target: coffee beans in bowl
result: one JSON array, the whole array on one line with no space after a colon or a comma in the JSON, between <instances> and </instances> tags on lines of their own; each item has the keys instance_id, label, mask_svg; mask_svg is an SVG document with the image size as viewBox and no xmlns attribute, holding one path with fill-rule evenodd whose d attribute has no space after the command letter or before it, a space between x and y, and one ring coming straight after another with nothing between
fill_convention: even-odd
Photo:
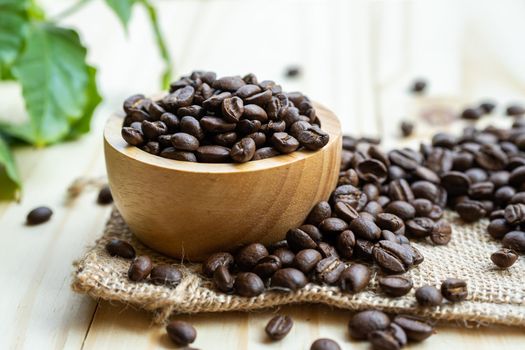
<instances>
[{"instance_id":1,"label":"coffee beans in bowl","mask_svg":"<svg viewBox=\"0 0 525 350\"><path fill-rule=\"evenodd\" d=\"M147 152L158 156L182 161L212 163L240 163L267 158L300 150L315 151L325 146L329 140L329 134L322 130L313 104L308 97L299 92L283 92L281 86L270 80L259 81L255 75L218 77L214 72L194 71L189 76L184 76L170 85L169 93L158 99L147 98L140 94L132 95L124 101L123 107L126 114L121 131L122 136L129 145L138 147Z\"/></svg>"}]
</instances>

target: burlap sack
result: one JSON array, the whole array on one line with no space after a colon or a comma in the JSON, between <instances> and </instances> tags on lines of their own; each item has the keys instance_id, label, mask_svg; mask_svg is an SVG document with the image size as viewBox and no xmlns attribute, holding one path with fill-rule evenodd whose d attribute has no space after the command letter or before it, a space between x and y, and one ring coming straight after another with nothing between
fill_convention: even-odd
<instances>
[{"instance_id":1,"label":"burlap sack","mask_svg":"<svg viewBox=\"0 0 525 350\"><path fill-rule=\"evenodd\" d=\"M433 246L424 242L414 244L425 255L425 262L409 271L416 287L427 284L438 285L447 277L456 277L468 280L469 294L467 301L453 304L448 303L432 308L417 307L413 291L404 297L391 298L379 293L375 277L366 290L354 295L341 292L338 287L322 286L311 284L294 293L268 291L257 297L247 298L219 293L214 290L212 284L198 273L200 264L180 264L185 274L182 283L175 288L154 285L146 282L136 283L128 280L127 273L130 262L120 258L110 257L104 249L107 240L118 238L131 242L139 254L149 255L155 263L181 263L151 251L135 239L116 210L110 216L103 235L77 264L73 286L74 290L98 298L132 304L155 313L157 322L163 322L173 313L220 312L234 310L245 311L292 303L320 303L352 310L375 308L391 311L428 316L438 320L457 321L525 326L525 259L521 258L515 265L507 270L496 269L490 260L489 255L500 247L500 243L490 238L485 229L487 221L466 225L460 222L454 213L449 212L445 215L453 224L453 239L447 246Z\"/></svg>"}]
</instances>

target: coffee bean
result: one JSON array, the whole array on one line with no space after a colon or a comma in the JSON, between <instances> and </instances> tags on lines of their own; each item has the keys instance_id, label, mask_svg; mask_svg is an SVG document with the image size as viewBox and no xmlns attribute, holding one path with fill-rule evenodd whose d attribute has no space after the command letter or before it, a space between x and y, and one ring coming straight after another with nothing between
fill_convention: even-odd
<instances>
[{"instance_id":1,"label":"coffee bean","mask_svg":"<svg viewBox=\"0 0 525 350\"><path fill-rule=\"evenodd\" d=\"M403 137L407 137L411 135L412 134L414 129L414 125L412 122L404 121L403 121L400 126L400 127Z\"/></svg>"},{"instance_id":2,"label":"coffee bean","mask_svg":"<svg viewBox=\"0 0 525 350\"><path fill-rule=\"evenodd\" d=\"M382 213L377 215L376 221L378 226L383 230L388 230L393 232L396 234L404 234L405 230L405 225L402 219L396 215L388 213Z\"/></svg>"},{"instance_id":3,"label":"coffee bean","mask_svg":"<svg viewBox=\"0 0 525 350\"><path fill-rule=\"evenodd\" d=\"M406 222L406 226L407 230L407 234L411 235L417 238L423 238L431 235L433 229L435 224L430 218L421 217L417 217L413 219Z\"/></svg>"},{"instance_id":4,"label":"coffee bean","mask_svg":"<svg viewBox=\"0 0 525 350\"><path fill-rule=\"evenodd\" d=\"M442 282L441 287L441 294L448 300L452 302L457 302L462 301L466 299L468 295L467 284L464 280L453 278L449 278Z\"/></svg>"},{"instance_id":5,"label":"coffee bean","mask_svg":"<svg viewBox=\"0 0 525 350\"><path fill-rule=\"evenodd\" d=\"M310 350L341 350L341 348L338 343L333 340L325 338L320 338L322 339L318 339L311 344Z\"/></svg>"},{"instance_id":6,"label":"coffee bean","mask_svg":"<svg viewBox=\"0 0 525 350\"><path fill-rule=\"evenodd\" d=\"M342 232L348 228L348 224L343 220L338 218L325 218L319 225L319 229L325 234L329 236L333 236L338 234Z\"/></svg>"},{"instance_id":7,"label":"coffee bean","mask_svg":"<svg viewBox=\"0 0 525 350\"><path fill-rule=\"evenodd\" d=\"M271 319L265 327L265 331L269 338L273 340L281 340L289 333L293 326L293 321L291 317L286 315L277 315Z\"/></svg>"},{"instance_id":8,"label":"coffee bean","mask_svg":"<svg viewBox=\"0 0 525 350\"><path fill-rule=\"evenodd\" d=\"M509 105L506 109L506 114L510 116L520 116L524 114L525 114L525 109L523 106L516 104L512 105Z\"/></svg>"},{"instance_id":9,"label":"coffee bean","mask_svg":"<svg viewBox=\"0 0 525 350\"><path fill-rule=\"evenodd\" d=\"M487 212L485 208L481 202L477 201L470 200L466 200L456 205L455 209L463 220L467 222L473 222L478 220L485 216Z\"/></svg>"},{"instance_id":10,"label":"coffee bean","mask_svg":"<svg viewBox=\"0 0 525 350\"><path fill-rule=\"evenodd\" d=\"M318 203L311 209L311 210L305 221L306 222L310 224L317 225L318 225L325 219L331 217L332 213L331 208L328 202L322 201Z\"/></svg>"},{"instance_id":11,"label":"coffee bean","mask_svg":"<svg viewBox=\"0 0 525 350\"><path fill-rule=\"evenodd\" d=\"M488 233L494 238L496 239L500 239L504 237L506 233L512 231L513 227L513 225L508 224L506 220L503 218L498 218L500 219L495 219L490 222L487 228Z\"/></svg>"},{"instance_id":12,"label":"coffee bean","mask_svg":"<svg viewBox=\"0 0 525 350\"><path fill-rule=\"evenodd\" d=\"M181 107L189 106L192 104L195 93L195 89L192 86L188 85L171 93L165 96L162 101L163 105L167 107L169 111L175 110Z\"/></svg>"},{"instance_id":13,"label":"coffee bean","mask_svg":"<svg viewBox=\"0 0 525 350\"><path fill-rule=\"evenodd\" d=\"M214 80L212 84L212 87L216 89L233 92L237 91L239 89L246 84L242 79L240 76L226 76L228 77L224 77Z\"/></svg>"},{"instance_id":14,"label":"coffee bean","mask_svg":"<svg viewBox=\"0 0 525 350\"><path fill-rule=\"evenodd\" d=\"M182 278L182 274L180 270L176 267L172 265L164 264L154 266L150 274L150 278L153 283L157 285L167 285L173 287L177 286L181 282Z\"/></svg>"},{"instance_id":15,"label":"coffee bean","mask_svg":"<svg viewBox=\"0 0 525 350\"><path fill-rule=\"evenodd\" d=\"M252 297L260 295L264 290L264 284L260 277L254 273L250 272L243 272L238 274L235 280L234 285L234 289L238 295L246 297Z\"/></svg>"},{"instance_id":16,"label":"coffee bean","mask_svg":"<svg viewBox=\"0 0 525 350\"><path fill-rule=\"evenodd\" d=\"M343 185L337 187L332 193L332 203L342 202L346 203L358 211L362 210L366 204L368 200L367 196L361 191L355 187L351 185Z\"/></svg>"},{"instance_id":17,"label":"coffee bean","mask_svg":"<svg viewBox=\"0 0 525 350\"><path fill-rule=\"evenodd\" d=\"M443 245L447 244L451 240L452 232L452 228L449 222L445 220L441 220L434 224L430 236L431 241L435 244L439 245Z\"/></svg>"},{"instance_id":18,"label":"coffee bean","mask_svg":"<svg viewBox=\"0 0 525 350\"><path fill-rule=\"evenodd\" d=\"M351 337L355 339L362 340L366 339L371 332L381 330L385 330L390 324L390 320L388 316L384 313L380 311L374 310L369 310L365 311L362 311L355 314L350 321L348 326Z\"/></svg>"},{"instance_id":19,"label":"coffee bean","mask_svg":"<svg viewBox=\"0 0 525 350\"><path fill-rule=\"evenodd\" d=\"M268 116L265 110L261 107L255 104L246 104L245 106L244 104L244 109L242 117L245 119L252 120L257 120L261 122L262 123L266 123L268 120Z\"/></svg>"},{"instance_id":20,"label":"coffee bean","mask_svg":"<svg viewBox=\"0 0 525 350\"><path fill-rule=\"evenodd\" d=\"M393 214L397 216L403 220L408 220L414 218L416 214L416 209L410 203L403 201L392 201L384 208L384 212Z\"/></svg>"},{"instance_id":21,"label":"coffee bean","mask_svg":"<svg viewBox=\"0 0 525 350\"><path fill-rule=\"evenodd\" d=\"M424 93L426 88L427 88L427 82L424 80L420 79L414 81L410 89L411 91L412 92L416 94L420 94Z\"/></svg>"},{"instance_id":22,"label":"coffee bean","mask_svg":"<svg viewBox=\"0 0 525 350\"><path fill-rule=\"evenodd\" d=\"M141 281L147 278L151 271L153 266L151 259L147 256L137 256L131 263L130 267L128 271L128 276L130 280L137 282Z\"/></svg>"},{"instance_id":23,"label":"coffee bean","mask_svg":"<svg viewBox=\"0 0 525 350\"><path fill-rule=\"evenodd\" d=\"M105 247L108 253L112 256L118 256L127 259L134 259L136 255L135 251L132 245L125 241L117 239L112 239L107 243Z\"/></svg>"},{"instance_id":24,"label":"coffee bean","mask_svg":"<svg viewBox=\"0 0 525 350\"><path fill-rule=\"evenodd\" d=\"M506 248L512 249L519 253L524 253L525 251L525 232L521 231L512 231L505 234L505 235L502 240L502 245Z\"/></svg>"},{"instance_id":25,"label":"coffee bean","mask_svg":"<svg viewBox=\"0 0 525 350\"><path fill-rule=\"evenodd\" d=\"M309 150L315 151L325 146L329 141L329 134L321 129L316 125L311 125L311 126L297 133L297 140L299 141L300 145L304 147Z\"/></svg>"},{"instance_id":26,"label":"coffee bean","mask_svg":"<svg viewBox=\"0 0 525 350\"><path fill-rule=\"evenodd\" d=\"M236 124L232 122L228 122L221 118L217 117L210 116L206 116L200 119L200 123L201 127L206 131L214 133L227 132L235 130Z\"/></svg>"},{"instance_id":27,"label":"coffee bean","mask_svg":"<svg viewBox=\"0 0 525 350\"><path fill-rule=\"evenodd\" d=\"M339 258L339 255L336 249L331 245L325 242L319 242L318 245L317 249L321 254L323 258L334 257Z\"/></svg>"},{"instance_id":28,"label":"coffee bean","mask_svg":"<svg viewBox=\"0 0 525 350\"><path fill-rule=\"evenodd\" d=\"M347 259L351 258L353 254L353 250L356 241L353 232L349 230L345 230L338 235L336 241L336 247L339 254L342 258Z\"/></svg>"},{"instance_id":29,"label":"coffee bean","mask_svg":"<svg viewBox=\"0 0 525 350\"><path fill-rule=\"evenodd\" d=\"M110 204L113 202L113 198L111 192L111 191L108 185L104 185L100 190L97 197L97 203L101 205L105 205Z\"/></svg>"},{"instance_id":30,"label":"coffee bean","mask_svg":"<svg viewBox=\"0 0 525 350\"><path fill-rule=\"evenodd\" d=\"M388 276L379 277L378 280L379 286L381 287L382 291L391 296L398 297L405 295L412 289L413 283L410 277L401 275L392 275Z\"/></svg>"},{"instance_id":31,"label":"coffee bean","mask_svg":"<svg viewBox=\"0 0 525 350\"><path fill-rule=\"evenodd\" d=\"M511 266L517 261L518 257L517 253L514 250L505 248L502 248L495 252L491 255L491 259L495 265L496 265L501 268L507 268Z\"/></svg>"},{"instance_id":32,"label":"coffee bean","mask_svg":"<svg viewBox=\"0 0 525 350\"><path fill-rule=\"evenodd\" d=\"M158 142L151 141L147 143L141 148L146 152L155 155L159 155L160 151L160 147Z\"/></svg>"},{"instance_id":33,"label":"coffee bean","mask_svg":"<svg viewBox=\"0 0 525 350\"><path fill-rule=\"evenodd\" d=\"M294 263L293 262L294 267L305 273L312 271L317 264L322 258L321 254L317 250L311 249L305 249L298 252L295 256Z\"/></svg>"},{"instance_id":34,"label":"coffee bean","mask_svg":"<svg viewBox=\"0 0 525 350\"><path fill-rule=\"evenodd\" d=\"M389 273L405 273L413 264L414 259L411 252L402 245L394 242L384 240L377 242L379 243L373 247L373 257L375 262L385 271Z\"/></svg>"},{"instance_id":35,"label":"coffee bean","mask_svg":"<svg viewBox=\"0 0 525 350\"><path fill-rule=\"evenodd\" d=\"M222 102L226 99L231 97L233 95L229 92L226 91L210 97L202 102L202 105L206 110L211 111L217 111L222 106Z\"/></svg>"},{"instance_id":36,"label":"coffee bean","mask_svg":"<svg viewBox=\"0 0 525 350\"><path fill-rule=\"evenodd\" d=\"M140 104L145 98L145 96L141 94L138 94L127 97L123 103L123 108L126 113L128 113L133 109L137 108Z\"/></svg>"},{"instance_id":37,"label":"coffee bean","mask_svg":"<svg viewBox=\"0 0 525 350\"><path fill-rule=\"evenodd\" d=\"M237 123L243 114L244 112L244 105L242 99L238 97L234 96L234 97L224 99L222 102L222 114L225 121L232 123Z\"/></svg>"},{"instance_id":38,"label":"coffee bean","mask_svg":"<svg viewBox=\"0 0 525 350\"><path fill-rule=\"evenodd\" d=\"M259 260L259 261L252 271L263 279L271 277L274 273L282 267L282 263L278 256L273 255L269 255Z\"/></svg>"},{"instance_id":39,"label":"coffee bean","mask_svg":"<svg viewBox=\"0 0 525 350\"><path fill-rule=\"evenodd\" d=\"M235 262L241 270L247 271L253 269L261 259L269 255L268 251L265 246L259 243L253 243L244 247L239 251L235 257Z\"/></svg>"},{"instance_id":40,"label":"coffee bean","mask_svg":"<svg viewBox=\"0 0 525 350\"><path fill-rule=\"evenodd\" d=\"M230 153L231 158L236 162L241 163L246 162L252 159L254 155L256 150L256 146L254 141L250 138L243 138L232 147Z\"/></svg>"},{"instance_id":41,"label":"coffee bean","mask_svg":"<svg viewBox=\"0 0 525 350\"><path fill-rule=\"evenodd\" d=\"M346 202L337 202L334 206L335 213L336 213L338 217L346 221L346 222L350 222L355 219L359 217L359 214L356 209Z\"/></svg>"},{"instance_id":42,"label":"coffee bean","mask_svg":"<svg viewBox=\"0 0 525 350\"><path fill-rule=\"evenodd\" d=\"M469 120L478 120L483 115L484 111L478 108L466 108L461 114L461 118Z\"/></svg>"},{"instance_id":43,"label":"coffee bean","mask_svg":"<svg viewBox=\"0 0 525 350\"><path fill-rule=\"evenodd\" d=\"M299 226L299 229L304 231L305 232L317 243L318 243L323 239L321 231L316 227L316 226L308 224L307 224Z\"/></svg>"},{"instance_id":44,"label":"coffee bean","mask_svg":"<svg viewBox=\"0 0 525 350\"><path fill-rule=\"evenodd\" d=\"M168 147L161 151L160 155L163 157L175 160L194 162L197 162L197 158L193 152L179 151L177 150L173 147Z\"/></svg>"},{"instance_id":45,"label":"coffee bean","mask_svg":"<svg viewBox=\"0 0 525 350\"><path fill-rule=\"evenodd\" d=\"M262 147L264 148L257 149L252 160L259 160L274 157L279 155L281 153L272 147Z\"/></svg>"},{"instance_id":46,"label":"coffee bean","mask_svg":"<svg viewBox=\"0 0 525 350\"><path fill-rule=\"evenodd\" d=\"M273 134L270 140L272 144L279 152L284 153L290 153L296 150L299 146L299 142L292 136L284 132L278 132Z\"/></svg>"},{"instance_id":47,"label":"coffee bean","mask_svg":"<svg viewBox=\"0 0 525 350\"><path fill-rule=\"evenodd\" d=\"M121 131L121 134L124 140L129 144L135 146L139 146L143 144L144 142L144 138L143 134L141 130L138 130L132 127L123 127Z\"/></svg>"},{"instance_id":48,"label":"coffee bean","mask_svg":"<svg viewBox=\"0 0 525 350\"><path fill-rule=\"evenodd\" d=\"M51 209L47 207L43 206L36 208L32 210L27 214L26 221L26 225L30 225L29 226L41 224L48 221L51 217L53 213Z\"/></svg>"},{"instance_id":49,"label":"coffee bean","mask_svg":"<svg viewBox=\"0 0 525 350\"><path fill-rule=\"evenodd\" d=\"M219 265L215 270L213 274L213 279L214 283L218 290L225 293L230 293L234 288L234 284L235 280L228 269L228 267L224 265Z\"/></svg>"},{"instance_id":50,"label":"coffee bean","mask_svg":"<svg viewBox=\"0 0 525 350\"><path fill-rule=\"evenodd\" d=\"M492 101L482 101L479 106L484 112L484 113L489 114L493 111L495 107L495 103Z\"/></svg>"},{"instance_id":51,"label":"coffee bean","mask_svg":"<svg viewBox=\"0 0 525 350\"><path fill-rule=\"evenodd\" d=\"M203 273L208 277L212 277L216 269L220 266L224 266L228 268L232 266L234 261L234 257L230 253L224 252L218 252L220 253L215 253L209 256L206 260L202 265Z\"/></svg>"},{"instance_id":52,"label":"coffee bean","mask_svg":"<svg viewBox=\"0 0 525 350\"><path fill-rule=\"evenodd\" d=\"M475 156L476 161L483 169L496 171L497 170L503 170L507 164L508 158L499 145L490 144L482 145L479 151Z\"/></svg>"},{"instance_id":53,"label":"coffee bean","mask_svg":"<svg viewBox=\"0 0 525 350\"><path fill-rule=\"evenodd\" d=\"M385 181L388 175L386 166L381 162L375 159L367 159L362 161L357 164L356 170L360 178L365 181L370 182L381 183Z\"/></svg>"},{"instance_id":54,"label":"coffee bean","mask_svg":"<svg viewBox=\"0 0 525 350\"><path fill-rule=\"evenodd\" d=\"M297 252L304 249L315 249L317 246L316 242L305 232L298 228L294 229L290 229L286 234L286 238L288 245L292 251Z\"/></svg>"},{"instance_id":55,"label":"coffee bean","mask_svg":"<svg viewBox=\"0 0 525 350\"><path fill-rule=\"evenodd\" d=\"M373 256L373 253L374 243L364 239L356 239L356 244L354 248L354 256L361 259L366 260L372 260Z\"/></svg>"},{"instance_id":56,"label":"coffee bean","mask_svg":"<svg viewBox=\"0 0 525 350\"><path fill-rule=\"evenodd\" d=\"M397 350L405 346L407 342L407 338L406 334L402 328L395 323L391 323L386 330L374 331L369 334L368 338L374 350Z\"/></svg>"},{"instance_id":57,"label":"coffee bean","mask_svg":"<svg viewBox=\"0 0 525 350\"><path fill-rule=\"evenodd\" d=\"M450 171L442 176L441 181L441 186L443 186L449 195L456 196L467 194L471 182L468 176L461 172L454 171Z\"/></svg>"},{"instance_id":58,"label":"coffee bean","mask_svg":"<svg viewBox=\"0 0 525 350\"><path fill-rule=\"evenodd\" d=\"M225 147L213 145L206 146L199 146L195 152L197 158L199 162L212 163L225 163L230 161L230 149Z\"/></svg>"},{"instance_id":59,"label":"coffee bean","mask_svg":"<svg viewBox=\"0 0 525 350\"><path fill-rule=\"evenodd\" d=\"M373 221L366 219L362 217L358 217L350 223L350 230L358 237L368 240L378 240L381 234L381 230Z\"/></svg>"},{"instance_id":60,"label":"coffee bean","mask_svg":"<svg viewBox=\"0 0 525 350\"><path fill-rule=\"evenodd\" d=\"M181 346L186 346L194 342L196 338L197 334L195 328L190 324L186 322L182 321L170 321L166 327L166 330L169 337L176 345Z\"/></svg>"},{"instance_id":61,"label":"coffee bean","mask_svg":"<svg viewBox=\"0 0 525 350\"><path fill-rule=\"evenodd\" d=\"M178 150L189 151L193 151L197 150L199 146L199 142L198 139L191 135L186 133L181 132L174 134L171 138L171 142L174 148Z\"/></svg>"},{"instance_id":62,"label":"coffee bean","mask_svg":"<svg viewBox=\"0 0 525 350\"><path fill-rule=\"evenodd\" d=\"M397 179L390 182L389 187L389 191L388 193L392 201L393 200L398 200L410 202L415 198L413 193L408 182L404 179Z\"/></svg>"},{"instance_id":63,"label":"coffee bean","mask_svg":"<svg viewBox=\"0 0 525 350\"><path fill-rule=\"evenodd\" d=\"M190 105L192 106L181 107L177 109L177 115L180 117L190 116L196 119L199 119L205 115L206 111L202 106L198 105Z\"/></svg>"},{"instance_id":64,"label":"coffee bean","mask_svg":"<svg viewBox=\"0 0 525 350\"><path fill-rule=\"evenodd\" d=\"M353 293L357 293L361 291L367 287L371 277L371 273L369 269L366 265L358 264L353 264L346 268L341 274L339 280L339 284L342 290L348 292Z\"/></svg>"},{"instance_id":65,"label":"coffee bean","mask_svg":"<svg viewBox=\"0 0 525 350\"><path fill-rule=\"evenodd\" d=\"M399 315L394 318L393 322L399 326L403 329L408 339L412 341L419 342L424 340L431 336L434 332L433 327L424 320L420 318L413 316Z\"/></svg>"},{"instance_id":66,"label":"coffee bean","mask_svg":"<svg viewBox=\"0 0 525 350\"><path fill-rule=\"evenodd\" d=\"M420 217L428 217L431 212L433 208L433 205L431 201L427 199L422 198L418 198L411 202L416 212L416 215Z\"/></svg>"},{"instance_id":67,"label":"coffee bean","mask_svg":"<svg viewBox=\"0 0 525 350\"><path fill-rule=\"evenodd\" d=\"M524 222L525 220L525 204L517 203L519 204L513 204L509 205L505 208L504 217L507 222L512 225L516 225Z\"/></svg>"},{"instance_id":68,"label":"coffee bean","mask_svg":"<svg viewBox=\"0 0 525 350\"><path fill-rule=\"evenodd\" d=\"M303 272L294 268L283 268L274 273L271 279L271 286L281 289L295 291L305 286L308 282L306 277Z\"/></svg>"},{"instance_id":69,"label":"coffee bean","mask_svg":"<svg viewBox=\"0 0 525 350\"><path fill-rule=\"evenodd\" d=\"M440 292L435 286L426 285L416 289L415 296L417 301L419 305L424 306L437 306L441 304L443 298Z\"/></svg>"},{"instance_id":70,"label":"coffee bean","mask_svg":"<svg viewBox=\"0 0 525 350\"><path fill-rule=\"evenodd\" d=\"M325 284L331 285L338 281L342 273L345 269L345 264L343 263L337 258L333 256L330 256L319 261L315 267L316 281L320 283Z\"/></svg>"},{"instance_id":71,"label":"coffee bean","mask_svg":"<svg viewBox=\"0 0 525 350\"><path fill-rule=\"evenodd\" d=\"M290 249L286 248L277 248L273 253L274 256L278 257L281 262L282 267L291 267L295 258L295 255Z\"/></svg>"},{"instance_id":72,"label":"coffee bean","mask_svg":"<svg viewBox=\"0 0 525 350\"><path fill-rule=\"evenodd\" d=\"M168 130L168 127L161 121L157 121L151 122L147 120L146 120L142 122L142 126L141 129L144 136L150 140L156 140L159 136L167 134Z\"/></svg>"}]
</instances>

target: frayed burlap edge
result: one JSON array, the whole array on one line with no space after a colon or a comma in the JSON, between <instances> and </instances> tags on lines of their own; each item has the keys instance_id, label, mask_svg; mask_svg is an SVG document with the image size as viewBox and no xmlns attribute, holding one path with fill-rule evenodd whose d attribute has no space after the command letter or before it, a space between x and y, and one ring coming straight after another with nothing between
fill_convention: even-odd
<instances>
[{"instance_id":1,"label":"frayed burlap edge","mask_svg":"<svg viewBox=\"0 0 525 350\"><path fill-rule=\"evenodd\" d=\"M257 297L249 298L223 294L215 291L210 281L199 275L200 264L183 264L150 250L135 239L116 210L114 210L101 237L85 256L75 263L76 270L72 287L77 292L96 298L127 303L155 313L154 321L162 323L173 313L221 312L228 311L247 311L294 303L320 303L343 309L356 310L375 308L390 312L413 314L444 321L473 322L477 324L496 324L525 326L525 262L523 258L508 270L495 269L488 256L500 246L485 231L486 221L467 225L460 222L453 213L447 213L447 217L453 224L453 239L448 246L433 246L425 242L414 243L425 255L425 262L409 272L416 287L427 284L439 286L440 282L447 277L458 277L469 281L469 299L460 303L445 303L441 306L430 308L418 307L414 297L414 291L400 298L391 298L380 293L375 276L365 291L353 295L341 292L338 287L309 284L297 292L291 293L268 291ZM127 279L128 260L108 256L104 247L107 241L113 238L120 238L131 242L139 254L148 254L155 263L166 263L179 264L184 276L182 282L175 288L154 285L147 282L134 283Z\"/></svg>"}]
</instances>

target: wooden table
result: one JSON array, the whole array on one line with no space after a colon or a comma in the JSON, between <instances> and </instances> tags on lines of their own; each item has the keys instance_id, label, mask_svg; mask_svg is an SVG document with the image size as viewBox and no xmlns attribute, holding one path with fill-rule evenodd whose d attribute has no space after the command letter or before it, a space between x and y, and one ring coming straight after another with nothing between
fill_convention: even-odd
<instances>
[{"instance_id":1,"label":"wooden table","mask_svg":"<svg viewBox=\"0 0 525 350\"><path fill-rule=\"evenodd\" d=\"M115 19L100 2L94 2L78 14L67 19L66 24L77 26L91 50L91 58L100 68L99 82L106 99L97 112L92 133L77 141L44 149L19 148L15 153L24 181L24 194L21 203L0 203L0 342L0 349L139 349L172 348L162 328L151 323L151 315L128 306L94 300L70 291L73 263L100 234L110 209L95 204L96 192L86 192L70 204L65 202L66 188L78 176L99 176L105 174L101 131L106 117L119 106L122 98L137 91L154 92L157 84L151 76L159 72L155 49L148 43L149 31L143 12L136 12L127 40ZM420 72L411 65L411 59L402 57L396 74L378 77L373 67L380 64L366 58L379 49L361 38L362 31L376 38L381 27L375 26L384 14L383 6L362 1L350 2L341 0L328 7L321 1L310 1L300 17L290 17L274 11L277 4L286 11L295 11L298 1L275 1L260 8L255 17L242 15L251 5L238 1L197 1L161 2L164 30L177 34L171 45L179 72L185 72L195 67L208 67L226 73L255 69L261 76L283 79L281 73L286 63L299 63L306 73L301 79L284 81L286 89L302 89L338 112L347 133L384 134L388 145L396 142L398 120L419 104L406 95L406 83ZM279 311L290 314L296 322L292 333L281 343L267 344L263 332L265 323L276 310L248 313L207 314L180 317L192 322L199 332L195 347L205 349L307 349L312 341L320 336L337 339L344 348L368 348L368 344L349 341L346 328L351 313L314 305L282 307ZM250 40L241 40L257 53L247 67L246 53L227 61L220 57L222 48L230 39L219 32L230 33L234 30L233 24L220 18L235 15L237 26L270 18L282 27L305 28L301 38L309 38L313 46L301 45L295 40L263 40L263 44L272 46L281 55L263 56ZM437 327L437 334L423 343L408 347L420 349L525 349L525 330L510 327L470 328L448 325ZM437 85L455 96L436 99L452 106L479 97L479 85L471 72L472 64L446 75L461 81L461 96L443 82L443 76L433 71ZM49 205L55 210L52 220L42 226L28 227L24 224L26 213L37 205ZM21 104L3 95L1 110L19 111ZM406 14L413 23L411 2L402 2L393 11ZM510 96L523 98L523 86L513 81ZM122 52L151 52L143 56L140 65ZM277 29L255 24L256 35L269 31L278 36ZM63 8L67 1L43 1L51 9ZM494 75L509 76L490 69L485 81ZM431 129L419 128L419 134L425 136ZM214 33L215 40L209 40L209 33ZM491 84L506 83L492 79ZM426 16L431 19L432 13L423 11ZM409 143L417 143L414 137Z\"/></svg>"}]
</instances>

